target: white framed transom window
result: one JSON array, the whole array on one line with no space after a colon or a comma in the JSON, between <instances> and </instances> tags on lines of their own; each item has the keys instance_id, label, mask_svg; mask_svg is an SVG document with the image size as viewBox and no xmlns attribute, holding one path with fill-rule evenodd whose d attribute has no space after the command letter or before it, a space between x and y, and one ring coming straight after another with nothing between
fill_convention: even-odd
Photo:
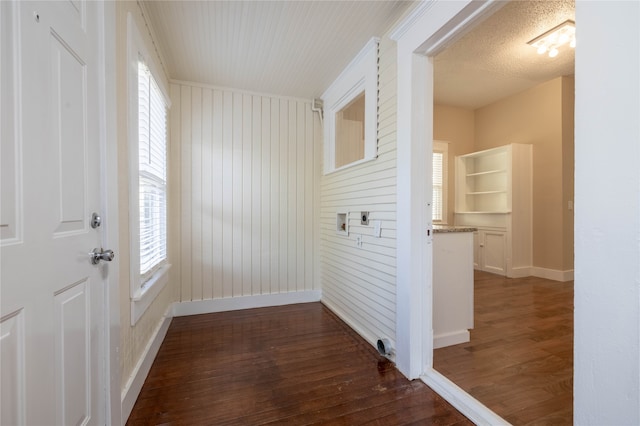
<instances>
[{"instance_id":1,"label":"white framed transom window","mask_svg":"<svg viewBox=\"0 0 640 426\"><path fill-rule=\"evenodd\" d=\"M448 174L448 142L434 140L433 145L432 165L433 169L433 190L432 213L432 219L434 223L447 224Z\"/></svg>"},{"instance_id":2,"label":"white framed transom window","mask_svg":"<svg viewBox=\"0 0 640 426\"><path fill-rule=\"evenodd\" d=\"M324 174L330 173L377 158L377 119L378 39L373 37L325 92L322 96L324 107L324 140L325 144L324 167Z\"/></svg>"},{"instance_id":3,"label":"white framed transom window","mask_svg":"<svg viewBox=\"0 0 640 426\"><path fill-rule=\"evenodd\" d=\"M128 77L129 145L130 209L130 250L131 267L130 271L131 293L131 325L135 324L168 281L168 271L170 267L167 260L167 165L167 114L169 103L166 89L160 85L162 80L156 78L156 67L147 51L142 37L131 14L128 14L128 51L129 73Z\"/></svg>"}]
</instances>

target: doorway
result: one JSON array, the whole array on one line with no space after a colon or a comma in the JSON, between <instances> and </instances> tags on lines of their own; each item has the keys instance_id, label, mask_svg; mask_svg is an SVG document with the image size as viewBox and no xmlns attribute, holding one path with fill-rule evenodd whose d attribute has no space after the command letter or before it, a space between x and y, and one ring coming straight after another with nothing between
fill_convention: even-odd
<instances>
[{"instance_id":1,"label":"doorway","mask_svg":"<svg viewBox=\"0 0 640 426\"><path fill-rule=\"evenodd\" d=\"M424 208L431 201L423 187L431 187L431 177L421 170L430 158L433 130L433 59L477 24L500 9L505 3L499 2L478 3L474 2L454 4L435 2L428 6L429 14L419 8L393 31L392 38L398 42L398 161L404 168L398 171L398 298L399 312L397 325L399 331L406 330L406 336L398 335L398 348L403 347L407 354L406 359L398 358L398 367L411 378L420 377L475 422L501 424L504 420L469 395L433 368L433 323L428 314L421 317L420 308L431 307L433 303L431 268L432 251L431 240L422 230L431 228L431 212ZM420 328L410 326L418 319L424 326ZM427 282L426 288L416 284ZM430 314L432 309L423 309Z\"/></svg>"},{"instance_id":2,"label":"doorway","mask_svg":"<svg viewBox=\"0 0 640 426\"><path fill-rule=\"evenodd\" d=\"M542 28L550 29L563 22L575 20L574 2L509 2L434 58L434 139L446 139L455 155L487 150L514 143L532 148L533 158L532 208L516 205L517 193L513 195L513 206L505 216L513 220L529 211L533 218L528 228L533 230L533 236L524 240L514 229L495 227L483 215L449 214L449 224L457 224L478 217L477 225L481 235L497 234L511 236L505 240L534 248L525 267L515 268L515 255L509 255L510 246L500 251L502 258L499 264L511 266L506 259L511 258L515 275L509 270L510 279L477 271L475 288L476 326L471 332L472 342L435 350L433 367L505 417L515 410L536 412L538 418L556 413L571 422L573 276L573 152L574 54L568 44L560 48L558 56L539 55L527 42L537 37ZM535 363L536 369L545 368L547 381L532 377L527 387L500 376L517 369L524 377ZM484 375L485 379L494 381L493 392L483 385L483 380L473 380L473 375ZM477 200L454 193L451 187L449 198L471 202ZM496 351L489 363L479 360L490 351ZM489 250L489 244L485 242L475 247L476 251ZM560 304L539 302L547 298L562 300ZM460 212L464 210L452 203L449 210ZM499 403L494 402L501 388L504 392ZM458 372L466 368L470 369L464 379ZM456 357L457 363L453 374L451 357ZM510 417L513 423L523 423L522 419ZM530 393L517 402L520 392ZM462 181L452 173L449 180Z\"/></svg>"}]
</instances>

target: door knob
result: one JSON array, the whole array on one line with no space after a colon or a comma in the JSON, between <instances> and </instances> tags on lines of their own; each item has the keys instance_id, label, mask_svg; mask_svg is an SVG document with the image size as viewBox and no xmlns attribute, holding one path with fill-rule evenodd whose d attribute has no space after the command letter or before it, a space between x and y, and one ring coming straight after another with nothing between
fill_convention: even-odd
<instances>
[{"instance_id":1,"label":"door knob","mask_svg":"<svg viewBox=\"0 0 640 426\"><path fill-rule=\"evenodd\" d=\"M95 265L96 264L100 264L98 263L102 260L111 262L115 257L115 253L111 250L105 250L96 248L90 253L91 259L91 263Z\"/></svg>"}]
</instances>

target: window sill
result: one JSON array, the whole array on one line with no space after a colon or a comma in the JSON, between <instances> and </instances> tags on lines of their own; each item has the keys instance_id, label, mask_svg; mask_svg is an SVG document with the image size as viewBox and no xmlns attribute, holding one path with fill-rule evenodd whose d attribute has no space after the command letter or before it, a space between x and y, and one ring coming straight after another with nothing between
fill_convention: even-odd
<instances>
[{"instance_id":1,"label":"window sill","mask_svg":"<svg viewBox=\"0 0 640 426\"><path fill-rule=\"evenodd\" d=\"M145 284L144 289L141 289L141 292L131 299L131 325L134 326L146 311L158 295L163 289L169 281L169 272L171 265L169 264L164 264Z\"/></svg>"},{"instance_id":2,"label":"window sill","mask_svg":"<svg viewBox=\"0 0 640 426\"><path fill-rule=\"evenodd\" d=\"M361 159L351 163L330 170L326 170L324 174L328 175L359 165L372 161L376 160L378 156L373 156L375 157Z\"/></svg>"}]
</instances>

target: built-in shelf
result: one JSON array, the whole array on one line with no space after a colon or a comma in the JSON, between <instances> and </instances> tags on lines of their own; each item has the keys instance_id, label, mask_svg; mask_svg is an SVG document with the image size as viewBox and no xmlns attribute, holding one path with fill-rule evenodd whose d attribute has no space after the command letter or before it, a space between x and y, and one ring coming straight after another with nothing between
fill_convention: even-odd
<instances>
[{"instance_id":1,"label":"built-in shelf","mask_svg":"<svg viewBox=\"0 0 640 426\"><path fill-rule=\"evenodd\" d=\"M455 206L455 226L471 226L479 229L474 235L475 252L474 257L475 268L508 276L527 276L532 264L532 206L532 150L531 145L519 144L512 144L456 157Z\"/></svg>"},{"instance_id":2,"label":"built-in shelf","mask_svg":"<svg viewBox=\"0 0 640 426\"><path fill-rule=\"evenodd\" d=\"M478 215L485 214L508 214L512 212L510 211L507 210L503 211L456 211L455 214L465 215L469 214L473 215L474 214Z\"/></svg>"},{"instance_id":3,"label":"built-in shelf","mask_svg":"<svg viewBox=\"0 0 640 426\"><path fill-rule=\"evenodd\" d=\"M467 195L478 195L497 194L506 194L506 190L497 190L493 191L489 191L473 192L467 192L466 196Z\"/></svg>"},{"instance_id":4,"label":"built-in shelf","mask_svg":"<svg viewBox=\"0 0 640 426\"><path fill-rule=\"evenodd\" d=\"M469 177L472 177L485 175L501 173L505 173L506 171L506 169L496 169L498 170L493 170L485 171L474 173L470 173L465 176Z\"/></svg>"}]
</instances>

